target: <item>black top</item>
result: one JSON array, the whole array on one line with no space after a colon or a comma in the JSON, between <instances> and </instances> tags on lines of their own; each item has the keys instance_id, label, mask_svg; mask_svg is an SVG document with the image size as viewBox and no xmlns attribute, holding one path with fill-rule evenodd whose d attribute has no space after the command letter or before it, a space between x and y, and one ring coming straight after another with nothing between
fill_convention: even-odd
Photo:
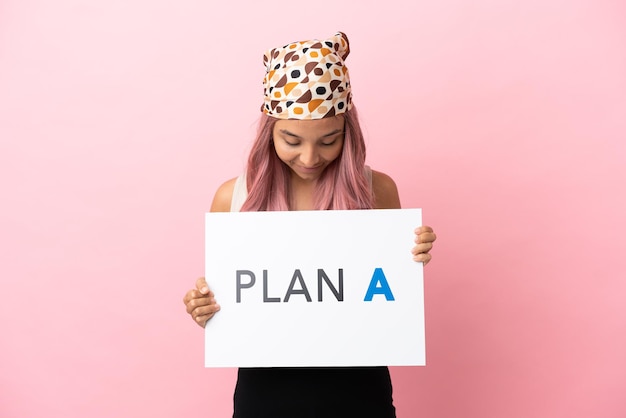
<instances>
[{"instance_id":1,"label":"black top","mask_svg":"<svg viewBox=\"0 0 626 418\"><path fill-rule=\"evenodd\" d=\"M392 389L388 367L350 367L348 368L240 368L238 374L238 379L234 396L234 418L303 418L324 417L395 418L395 409L392 402Z\"/></svg>"}]
</instances>

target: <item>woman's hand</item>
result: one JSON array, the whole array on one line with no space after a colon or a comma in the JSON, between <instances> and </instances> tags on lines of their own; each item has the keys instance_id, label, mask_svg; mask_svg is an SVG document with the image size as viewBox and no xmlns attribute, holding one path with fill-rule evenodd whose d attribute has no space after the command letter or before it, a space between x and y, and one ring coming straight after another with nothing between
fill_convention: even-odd
<instances>
[{"instance_id":1,"label":"woman's hand","mask_svg":"<svg viewBox=\"0 0 626 418\"><path fill-rule=\"evenodd\" d=\"M204 327L209 319L210 319L220 310L220 306L216 303L213 292L209 288L204 277L200 277L196 282L196 288L188 291L182 300L186 306L186 311L191 315L193 319L199 326Z\"/></svg>"},{"instance_id":2,"label":"woman's hand","mask_svg":"<svg viewBox=\"0 0 626 418\"><path fill-rule=\"evenodd\" d=\"M431 227L427 226L423 226L415 229L416 236L415 241L416 245L413 247L412 252L414 261L421 262L425 265L430 261L432 257L429 253L433 246L434 241L436 240L436 236Z\"/></svg>"}]
</instances>

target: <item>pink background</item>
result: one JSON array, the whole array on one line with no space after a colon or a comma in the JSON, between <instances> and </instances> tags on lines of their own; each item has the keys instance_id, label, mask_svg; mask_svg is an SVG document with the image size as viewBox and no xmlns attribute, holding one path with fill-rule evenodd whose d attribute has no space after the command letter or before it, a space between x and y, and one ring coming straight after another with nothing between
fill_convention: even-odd
<instances>
[{"instance_id":1,"label":"pink background","mask_svg":"<svg viewBox=\"0 0 626 418\"><path fill-rule=\"evenodd\" d=\"M352 41L351 70L355 101L360 110L369 146L368 164L396 178L405 207L423 207L426 223L435 227L439 239L426 275L427 367L392 369L398 417L626 417L626 259L625 255L626 103L626 6L622 0L444 1L432 2L402 1L312 2L294 9L258 1L66 0L4 0L0 2L0 281L0 414L3 418L76 417L230 417L235 371L203 369L203 332L187 318L181 298L203 271L203 216L219 183L241 172L261 105L262 54L266 48L344 30Z\"/></svg>"}]
</instances>

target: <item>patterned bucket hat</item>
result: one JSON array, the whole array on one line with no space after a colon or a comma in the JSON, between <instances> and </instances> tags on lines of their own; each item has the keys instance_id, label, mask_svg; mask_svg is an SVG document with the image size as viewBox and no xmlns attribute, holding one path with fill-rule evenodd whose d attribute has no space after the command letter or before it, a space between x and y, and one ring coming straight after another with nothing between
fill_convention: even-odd
<instances>
[{"instance_id":1,"label":"patterned bucket hat","mask_svg":"<svg viewBox=\"0 0 626 418\"><path fill-rule=\"evenodd\" d=\"M352 107L351 89L348 70L344 62L349 53L349 41L344 33L339 32L327 40L314 40L295 42L266 52L263 59L266 70L264 81L264 101L261 110L268 115L280 119L291 119L308 120L329 117L346 112Z\"/></svg>"}]
</instances>

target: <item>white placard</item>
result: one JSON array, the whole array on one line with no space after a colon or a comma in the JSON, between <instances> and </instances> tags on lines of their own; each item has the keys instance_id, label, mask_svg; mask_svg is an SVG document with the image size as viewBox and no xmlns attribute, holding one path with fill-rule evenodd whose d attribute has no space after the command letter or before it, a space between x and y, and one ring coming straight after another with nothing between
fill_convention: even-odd
<instances>
[{"instance_id":1,"label":"white placard","mask_svg":"<svg viewBox=\"0 0 626 418\"><path fill-rule=\"evenodd\" d=\"M205 367L256 367L425 365L423 290L423 265L413 261L411 251L414 245L414 229L421 225L421 209L388 209L384 210L250 212L206 213L206 279L222 309L207 323L205 334Z\"/></svg>"}]
</instances>

